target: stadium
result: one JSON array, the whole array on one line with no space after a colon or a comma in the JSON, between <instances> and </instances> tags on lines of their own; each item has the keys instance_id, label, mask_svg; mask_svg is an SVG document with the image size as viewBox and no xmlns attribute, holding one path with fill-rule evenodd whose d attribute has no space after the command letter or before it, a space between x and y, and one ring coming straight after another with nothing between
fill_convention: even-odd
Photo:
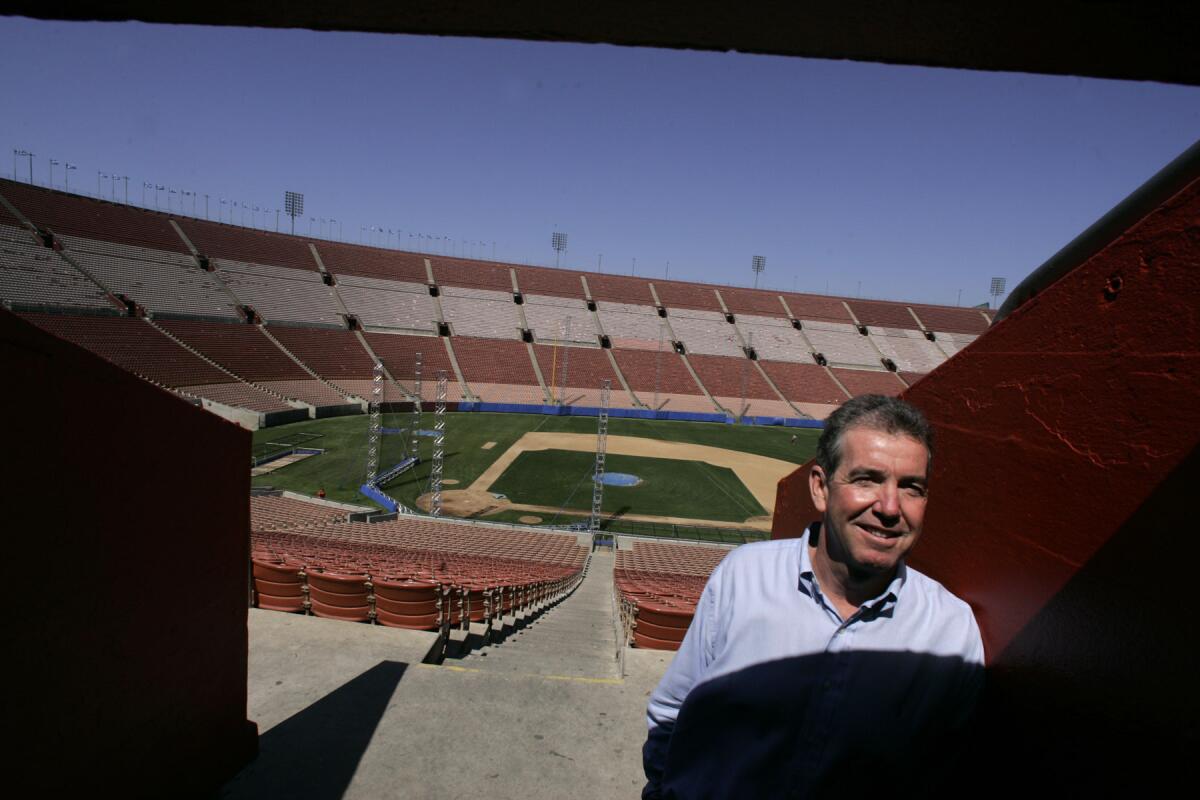
<instances>
[{"instance_id":1,"label":"stadium","mask_svg":"<svg viewBox=\"0 0 1200 800\"><path fill-rule=\"evenodd\" d=\"M813 513L803 482L825 416L860 394L902 395L925 408L939 431L938 479L949 490L917 565L969 600L983 626L993 680L977 739L949 781L995 768L994 753L1035 715L1039 729L1020 750L1030 773L1055 769L1054 785L1098 785L1130 774L1096 766L1119 726L1133 722L1150 743L1178 731L1187 713L1150 681L1119 694L1116 712L1098 707L1097 696L1153 661L1160 679L1176 687L1183 674L1140 609L1110 610L1111 632L1082 623L1106 594L1151 571L1132 543L1181 518L1177 492L1195 470L1196 322L1200 156L1195 146L1028 277L1001 311L727 286L423 253L251 228L0 179L0 317L11 389L47 398L24 404L12 451L29 454L26 469L7 483L47 520L23 522L23 565L58 564L74 598L25 633L39 682L63 688L22 753L42 765L47 741L80 753L71 770L36 778L51 790L77 786L85 773L138 794L218 792L223 796L524 796L636 796L645 700L683 637L707 577L732 546L796 535ZM1026 528L1054 532L1038 541L987 518L996 504L1010 503ZM1061 498L1061 475L1094 469L1099 489ZM1094 503L1110 519L1066 534ZM1090 434L1095 419L1121 420L1121 437ZM114 653L79 672L79 652L96 647ZM1082 666L1083 654L1111 656L1103 666ZM1032 484L1012 480L1012 464L1023 464ZM969 519L966 541L949 531ZM1137 657L1112 655L1135 643Z\"/></svg>"}]
</instances>

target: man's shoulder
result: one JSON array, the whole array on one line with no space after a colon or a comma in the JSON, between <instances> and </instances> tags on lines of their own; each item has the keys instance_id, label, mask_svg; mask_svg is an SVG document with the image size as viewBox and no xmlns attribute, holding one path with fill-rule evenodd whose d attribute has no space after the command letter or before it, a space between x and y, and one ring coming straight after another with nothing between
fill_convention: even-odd
<instances>
[{"instance_id":1,"label":"man's shoulder","mask_svg":"<svg viewBox=\"0 0 1200 800\"><path fill-rule=\"evenodd\" d=\"M748 565L758 563L771 563L789 554L798 552L805 542L805 537L759 541L741 545L730 551L722 561L722 565Z\"/></svg>"},{"instance_id":2,"label":"man's shoulder","mask_svg":"<svg viewBox=\"0 0 1200 800\"><path fill-rule=\"evenodd\" d=\"M928 628L940 631L945 642L961 640L962 645L973 651L978 649L978 657L982 659L982 653L979 629L973 611L968 603L949 590L938 581L908 566L906 581L906 594L911 593Z\"/></svg>"}]
</instances>

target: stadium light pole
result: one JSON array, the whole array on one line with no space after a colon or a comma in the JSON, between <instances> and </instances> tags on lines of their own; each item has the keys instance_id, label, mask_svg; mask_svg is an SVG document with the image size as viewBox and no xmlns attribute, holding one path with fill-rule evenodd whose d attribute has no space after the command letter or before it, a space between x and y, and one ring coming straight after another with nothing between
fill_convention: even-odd
<instances>
[{"instance_id":1,"label":"stadium light pole","mask_svg":"<svg viewBox=\"0 0 1200 800\"><path fill-rule=\"evenodd\" d=\"M109 177L106 174L99 170L97 170L97 198L101 198L102 196L101 179Z\"/></svg>"},{"instance_id":2,"label":"stadium light pole","mask_svg":"<svg viewBox=\"0 0 1200 800\"><path fill-rule=\"evenodd\" d=\"M77 169L77 166L69 163L64 163L64 191L69 191L69 174L71 170Z\"/></svg>"},{"instance_id":3,"label":"stadium light pole","mask_svg":"<svg viewBox=\"0 0 1200 800\"><path fill-rule=\"evenodd\" d=\"M33 184L33 169L32 165L35 154L29 151L22 149L14 149L14 157L13 178L15 182L17 179L17 169L16 162L18 157L29 157L29 183Z\"/></svg>"},{"instance_id":4,"label":"stadium light pole","mask_svg":"<svg viewBox=\"0 0 1200 800\"><path fill-rule=\"evenodd\" d=\"M302 216L304 211L304 194L292 191L285 191L284 196L284 211L288 214L291 219L291 232L294 236L295 229L294 222L296 216Z\"/></svg>"},{"instance_id":5,"label":"stadium light pole","mask_svg":"<svg viewBox=\"0 0 1200 800\"><path fill-rule=\"evenodd\" d=\"M991 280L990 293L996 300L998 305L998 298L1004 294L1006 286L1006 278L1000 277L993 277Z\"/></svg>"},{"instance_id":6,"label":"stadium light pole","mask_svg":"<svg viewBox=\"0 0 1200 800\"><path fill-rule=\"evenodd\" d=\"M53 167L60 164L60 162L52 158L48 159L49 163L49 184L51 189L55 188L54 187L53 180Z\"/></svg>"},{"instance_id":7,"label":"stadium light pole","mask_svg":"<svg viewBox=\"0 0 1200 800\"><path fill-rule=\"evenodd\" d=\"M552 233L552 246L556 253L556 260L555 264L556 268L560 266L560 256L567 248L568 234L556 231Z\"/></svg>"},{"instance_id":8,"label":"stadium light pole","mask_svg":"<svg viewBox=\"0 0 1200 800\"><path fill-rule=\"evenodd\" d=\"M754 287L756 290L759 277L765 269L765 257L758 255L754 255L752 258L752 270L755 274L754 283Z\"/></svg>"}]
</instances>

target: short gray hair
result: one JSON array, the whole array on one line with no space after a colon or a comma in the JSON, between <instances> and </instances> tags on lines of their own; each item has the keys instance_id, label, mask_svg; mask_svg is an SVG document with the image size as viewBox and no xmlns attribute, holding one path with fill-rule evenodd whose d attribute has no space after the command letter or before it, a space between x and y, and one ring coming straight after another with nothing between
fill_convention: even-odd
<instances>
[{"instance_id":1,"label":"short gray hair","mask_svg":"<svg viewBox=\"0 0 1200 800\"><path fill-rule=\"evenodd\" d=\"M910 436L925 446L930 464L933 456L933 430L923 413L913 405L897 398L881 395L861 395L846 402L826 419L824 428L818 442L815 460L828 477L834 473L841 460L842 441L845 431L854 427L863 427L891 434L902 434Z\"/></svg>"}]
</instances>

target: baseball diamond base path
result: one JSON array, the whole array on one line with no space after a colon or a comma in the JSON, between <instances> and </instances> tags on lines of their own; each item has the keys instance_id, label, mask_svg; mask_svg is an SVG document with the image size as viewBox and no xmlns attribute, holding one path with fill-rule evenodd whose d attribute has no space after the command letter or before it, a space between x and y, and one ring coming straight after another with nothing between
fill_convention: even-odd
<instances>
[{"instance_id":1,"label":"baseball diamond base path","mask_svg":"<svg viewBox=\"0 0 1200 800\"><path fill-rule=\"evenodd\" d=\"M711 446L634 437L609 435L607 439L606 453L613 454L706 462L715 466L729 468L753 495L762 507L773 512L778 481L798 468L797 464L777 459ZM539 432L527 432L511 446L466 489L442 491L442 503L445 514L462 517L483 516L505 510L556 513L558 508L514 503L494 497L488 490L522 452L544 450L595 451L597 439L595 434ZM629 514L620 517L629 520L729 527L746 527L770 531L773 514L755 517L738 524L722 521ZM430 495L422 495L417 502L418 507L428 511Z\"/></svg>"}]
</instances>

